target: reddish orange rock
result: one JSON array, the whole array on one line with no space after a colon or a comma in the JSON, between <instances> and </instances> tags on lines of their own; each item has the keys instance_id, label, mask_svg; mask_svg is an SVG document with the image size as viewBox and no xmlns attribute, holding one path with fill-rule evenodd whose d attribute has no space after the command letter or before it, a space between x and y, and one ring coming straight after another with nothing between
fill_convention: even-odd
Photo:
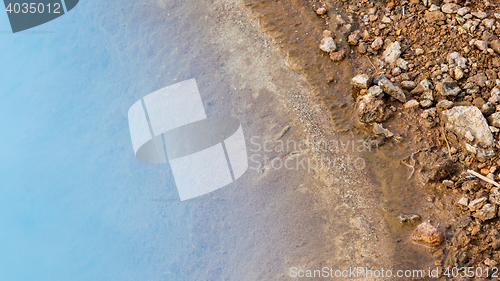
<instances>
[{"instance_id":1,"label":"reddish orange rock","mask_svg":"<svg viewBox=\"0 0 500 281\"><path fill-rule=\"evenodd\" d=\"M489 169L485 168L481 169L480 172L481 174L486 176L487 175L489 174Z\"/></svg>"},{"instance_id":2,"label":"reddish orange rock","mask_svg":"<svg viewBox=\"0 0 500 281\"><path fill-rule=\"evenodd\" d=\"M440 245L444 240L444 236L441 231L440 231L429 223L428 222L424 222L418 226L417 227L412 234L411 237L414 242L423 244L434 247Z\"/></svg>"}]
</instances>

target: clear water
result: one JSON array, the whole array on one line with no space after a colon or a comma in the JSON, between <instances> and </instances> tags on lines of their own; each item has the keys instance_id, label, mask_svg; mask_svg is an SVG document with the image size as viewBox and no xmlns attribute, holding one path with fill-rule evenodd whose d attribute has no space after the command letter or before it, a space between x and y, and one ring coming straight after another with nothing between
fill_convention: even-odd
<instances>
[{"instance_id":1,"label":"clear water","mask_svg":"<svg viewBox=\"0 0 500 281\"><path fill-rule=\"evenodd\" d=\"M187 247L189 231L188 220L192 205L175 203L178 197L168 166L142 163L134 158L128 127L127 110L136 100L155 90L173 83L169 73L156 57L169 50L168 40L155 41L153 29L150 37L143 34L152 25L147 21L147 14L140 15L144 4L126 0L119 3L92 3L81 0L79 5L63 17L27 31L16 34L11 33L6 13L0 12L0 101L1 155L0 162L0 280L176 280L176 272L167 268L178 260L179 252ZM166 205L162 200L172 200Z\"/></svg>"}]
</instances>

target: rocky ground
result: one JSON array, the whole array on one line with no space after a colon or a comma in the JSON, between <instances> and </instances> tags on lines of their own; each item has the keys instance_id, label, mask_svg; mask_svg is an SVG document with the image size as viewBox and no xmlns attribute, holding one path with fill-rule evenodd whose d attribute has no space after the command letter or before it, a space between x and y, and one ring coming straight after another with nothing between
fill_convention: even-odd
<instances>
[{"instance_id":1,"label":"rocky ground","mask_svg":"<svg viewBox=\"0 0 500 281\"><path fill-rule=\"evenodd\" d=\"M397 143L402 142L412 143L413 155L402 163L415 170L415 174L423 185L433 188L439 194L428 198L435 203L436 212L447 222L445 235L426 221L416 228L412 238L415 242L435 247L435 264L444 268L468 266L488 268L500 266L500 213L499 209L500 201L500 153L500 7L499 3L488 2L419 0L382 2L362 1L343 1L346 12L344 16L333 10L334 4L328 1L314 2L313 6L318 16L323 17L329 27L324 33L318 48L329 55L334 64L347 59L358 65L359 73L352 79L358 117L364 128L373 132L369 145L380 145L385 142Z\"/></svg>"}]
</instances>

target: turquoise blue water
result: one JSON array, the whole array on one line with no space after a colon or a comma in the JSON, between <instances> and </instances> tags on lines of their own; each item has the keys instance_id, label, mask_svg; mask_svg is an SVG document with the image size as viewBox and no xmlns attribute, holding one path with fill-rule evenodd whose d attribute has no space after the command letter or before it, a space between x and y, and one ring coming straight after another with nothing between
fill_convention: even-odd
<instances>
[{"instance_id":1,"label":"turquoise blue water","mask_svg":"<svg viewBox=\"0 0 500 281\"><path fill-rule=\"evenodd\" d=\"M142 3L90 3L82 0L79 5L63 17L24 32L11 34L6 13L0 12L0 143L2 150L0 158L0 280L175 280L182 269L178 264L182 251L188 248L189 221L192 205L177 203L178 195L168 166L138 162L134 157L128 129L127 112L132 103L152 91L174 83L169 71L169 59L159 60L172 47L164 37L160 46L154 37L155 29L151 27L152 36L145 34L150 26Z\"/></svg>"}]
</instances>

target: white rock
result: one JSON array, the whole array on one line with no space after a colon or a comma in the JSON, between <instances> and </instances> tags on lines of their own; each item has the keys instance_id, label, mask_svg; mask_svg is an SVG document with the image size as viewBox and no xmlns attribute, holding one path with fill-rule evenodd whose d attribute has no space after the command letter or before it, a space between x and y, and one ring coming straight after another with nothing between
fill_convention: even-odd
<instances>
[{"instance_id":1,"label":"white rock","mask_svg":"<svg viewBox=\"0 0 500 281\"><path fill-rule=\"evenodd\" d=\"M384 23L391 23L391 19L389 17L385 16L384 16L381 21Z\"/></svg>"},{"instance_id":2,"label":"white rock","mask_svg":"<svg viewBox=\"0 0 500 281\"><path fill-rule=\"evenodd\" d=\"M451 109L442 111L442 114L446 125L445 126L447 130L453 132L459 137L464 138L467 131L469 131L475 138L479 144L489 147L493 147L494 143L493 135L489 129L488 123L479 109L474 106L458 106Z\"/></svg>"},{"instance_id":3,"label":"white rock","mask_svg":"<svg viewBox=\"0 0 500 281\"><path fill-rule=\"evenodd\" d=\"M464 16L465 15L470 11L469 8L465 7L460 8L457 12L460 16Z\"/></svg>"},{"instance_id":4,"label":"white rock","mask_svg":"<svg viewBox=\"0 0 500 281\"><path fill-rule=\"evenodd\" d=\"M484 19L482 22L483 25L488 28L491 29L494 27L494 21L490 19Z\"/></svg>"},{"instance_id":5,"label":"white rock","mask_svg":"<svg viewBox=\"0 0 500 281\"><path fill-rule=\"evenodd\" d=\"M469 203L469 199L466 197L462 197L457 203L457 205L464 206L462 207L467 207Z\"/></svg>"},{"instance_id":6,"label":"white rock","mask_svg":"<svg viewBox=\"0 0 500 281\"><path fill-rule=\"evenodd\" d=\"M471 133L470 131L467 131L465 135L465 137L469 142L473 142L474 141L474 137Z\"/></svg>"},{"instance_id":7,"label":"white rock","mask_svg":"<svg viewBox=\"0 0 500 281\"><path fill-rule=\"evenodd\" d=\"M336 45L334 42L332 37L324 37L321 41L319 46L321 50L328 53L336 51Z\"/></svg>"},{"instance_id":8,"label":"white rock","mask_svg":"<svg viewBox=\"0 0 500 281\"><path fill-rule=\"evenodd\" d=\"M480 11L471 12L472 15L480 19L482 19L486 18L487 14L485 12L478 10Z\"/></svg>"},{"instance_id":9,"label":"white rock","mask_svg":"<svg viewBox=\"0 0 500 281\"><path fill-rule=\"evenodd\" d=\"M353 78L352 77L351 84L354 86L361 89L369 89L367 88L371 85L372 79L369 75L365 74L361 74L359 75L358 75Z\"/></svg>"},{"instance_id":10,"label":"white rock","mask_svg":"<svg viewBox=\"0 0 500 281\"><path fill-rule=\"evenodd\" d=\"M431 4L431 7L429 9L430 12L434 11L438 11L439 9L439 7L437 5L433 4Z\"/></svg>"},{"instance_id":11,"label":"white rock","mask_svg":"<svg viewBox=\"0 0 500 281\"><path fill-rule=\"evenodd\" d=\"M392 64L396 62L396 61L399 57L401 53L401 47L398 41L391 43L386 49L383 54L383 58L387 63Z\"/></svg>"},{"instance_id":12,"label":"white rock","mask_svg":"<svg viewBox=\"0 0 500 281\"><path fill-rule=\"evenodd\" d=\"M408 62L405 60L401 58L398 58L396 61L396 65L400 68L406 71L408 70Z\"/></svg>"},{"instance_id":13,"label":"white rock","mask_svg":"<svg viewBox=\"0 0 500 281\"><path fill-rule=\"evenodd\" d=\"M426 52L422 49L420 48L416 48L418 49L415 49L415 54L418 56L423 54Z\"/></svg>"}]
</instances>

